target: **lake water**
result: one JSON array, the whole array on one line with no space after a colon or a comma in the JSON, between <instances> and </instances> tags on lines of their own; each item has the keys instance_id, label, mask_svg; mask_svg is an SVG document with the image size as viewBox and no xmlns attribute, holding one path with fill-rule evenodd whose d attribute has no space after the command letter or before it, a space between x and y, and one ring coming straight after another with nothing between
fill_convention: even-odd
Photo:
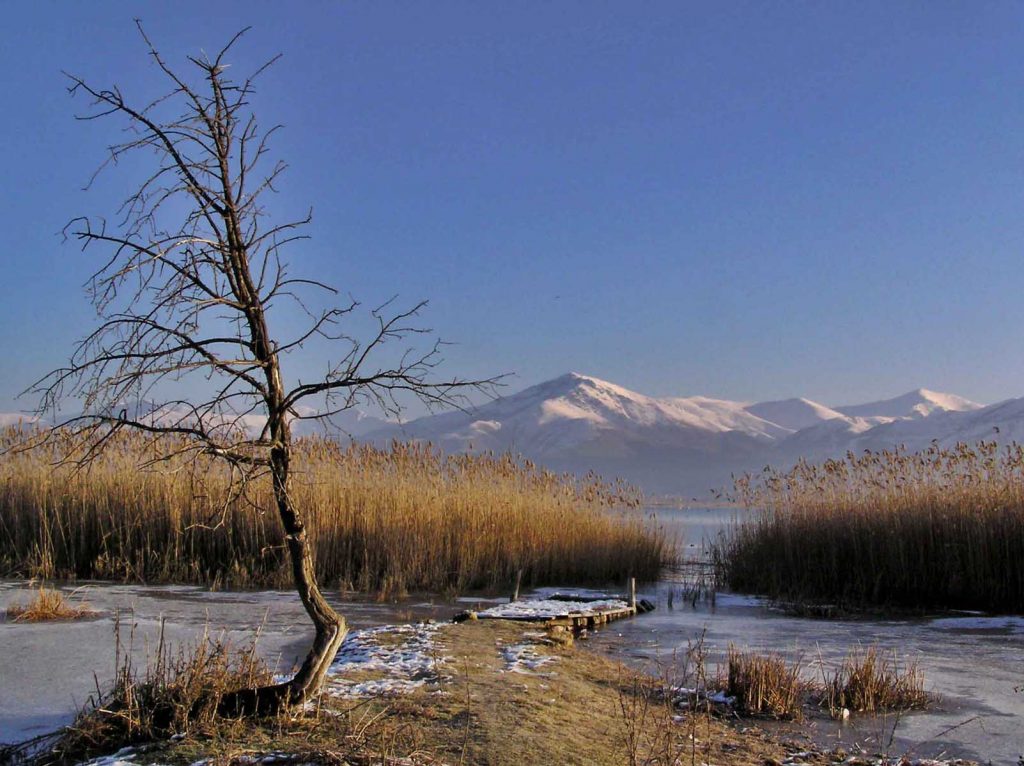
<instances>
[{"instance_id":1,"label":"lake water","mask_svg":"<svg viewBox=\"0 0 1024 766\"><path fill-rule=\"evenodd\" d=\"M852 646L877 644L903 661L919 660L929 689L943 696L939 710L894 717L855 717L843 726L823 718L810 724L820 742L862 743L871 751L969 757L985 762L1015 764L1024 747L1024 693L1015 691L1024 685L1024 618L978 615L945 615L924 619L862 620L818 620L788 616L756 598L723 593L692 606L678 597L670 610L668 594L679 589L678 577L671 576L641 592L659 606L653 614L614 623L591 639L591 645L630 661L666 660L702 635L710 662L720 661L730 643L742 648L779 651L802 659L809 666L821 659L827 664L839 661ZM102 614L98 619L65 623L17 624L0 621L0 742L22 739L60 726L95 688L94 673L102 683L112 676L114 666L113 615L121 613L123 642L134 631L134 652L142 662L162 630L171 642L192 640L208 629L242 642L251 639L253 626L261 625L260 652L281 670L288 670L305 651L309 638L306 617L295 595L287 591L209 592L197 587L112 585L99 583L79 586L73 599L83 599ZM486 605L497 600L471 597L454 602L418 597L394 605L332 597L354 628L429 618L446 619L468 604ZM683 535L686 558L700 560L703 543L734 518L734 510L652 510L657 522ZM0 609L27 596L24 582L0 582Z\"/></svg>"}]
</instances>

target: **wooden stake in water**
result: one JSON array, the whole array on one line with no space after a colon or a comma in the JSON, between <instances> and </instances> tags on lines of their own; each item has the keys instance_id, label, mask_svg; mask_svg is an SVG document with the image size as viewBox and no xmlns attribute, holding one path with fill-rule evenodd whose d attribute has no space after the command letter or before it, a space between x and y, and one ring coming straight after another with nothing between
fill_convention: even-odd
<instances>
[{"instance_id":1,"label":"wooden stake in water","mask_svg":"<svg viewBox=\"0 0 1024 766\"><path fill-rule=\"evenodd\" d=\"M522 570L518 569L516 576L514 590L512 595L510 599L510 603L518 601L520 588L522 574Z\"/></svg>"},{"instance_id":2,"label":"wooden stake in water","mask_svg":"<svg viewBox=\"0 0 1024 766\"><path fill-rule=\"evenodd\" d=\"M635 577L629 577L629 603L632 609L636 610L636 581Z\"/></svg>"}]
</instances>

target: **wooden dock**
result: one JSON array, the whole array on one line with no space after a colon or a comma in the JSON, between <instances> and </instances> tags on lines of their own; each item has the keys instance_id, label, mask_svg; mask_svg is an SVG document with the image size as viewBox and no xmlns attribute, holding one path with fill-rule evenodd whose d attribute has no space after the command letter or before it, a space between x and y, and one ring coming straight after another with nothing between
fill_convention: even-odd
<instances>
[{"instance_id":1,"label":"wooden dock","mask_svg":"<svg viewBox=\"0 0 1024 766\"><path fill-rule=\"evenodd\" d=\"M631 596L581 596L573 594L555 594L536 600L511 601L508 605L501 605L477 612L471 611L461 613L455 616L454 621L497 619L541 624L545 627L560 627L575 633L592 630L611 622L651 611L655 606L646 600L636 601L635 591L631 591Z\"/></svg>"}]
</instances>

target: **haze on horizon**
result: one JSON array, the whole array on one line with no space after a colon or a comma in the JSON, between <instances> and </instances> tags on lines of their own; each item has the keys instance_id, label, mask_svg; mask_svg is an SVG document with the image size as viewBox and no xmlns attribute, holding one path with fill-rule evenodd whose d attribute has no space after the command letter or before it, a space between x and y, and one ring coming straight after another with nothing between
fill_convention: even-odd
<instances>
[{"instance_id":1,"label":"haze on horizon","mask_svg":"<svg viewBox=\"0 0 1024 766\"><path fill-rule=\"evenodd\" d=\"M493 6L273 5L232 2L142 6L122 1L73 5L10 4L4 8L12 34L0 52L9 107L0 126L0 149L10 186L0 216L5 234L0 295L0 412L31 407L13 395L65 359L94 318L80 287L104 254L61 243L60 229L75 214L115 214L125 176L108 172L88 194L81 190L115 135L109 125L75 122L61 69L134 93L155 94L159 84L131 23L138 14L170 61L220 44L245 24L254 26L233 58L243 68L283 52L254 101L262 121L285 123L273 150L290 165L277 198L282 216L314 207L313 238L288 254L297 275L314 276L373 306L397 293L407 302L430 298L426 322L451 342L444 371L478 377L514 371L507 394L576 369L653 396L704 395L750 402L801 396L834 406L888 398L922 387L988 403L1024 395L1023 302L1024 6L930 3L793 6L652 3L640 14L626 5L584 4Z\"/></svg>"}]
</instances>

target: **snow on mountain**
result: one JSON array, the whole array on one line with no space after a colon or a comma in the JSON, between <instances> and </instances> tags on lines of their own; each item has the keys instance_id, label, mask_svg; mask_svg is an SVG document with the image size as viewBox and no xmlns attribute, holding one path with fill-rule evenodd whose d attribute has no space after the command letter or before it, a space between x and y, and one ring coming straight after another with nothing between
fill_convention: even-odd
<instances>
[{"instance_id":1,"label":"snow on mountain","mask_svg":"<svg viewBox=\"0 0 1024 766\"><path fill-rule=\"evenodd\" d=\"M368 414L354 407L338 413L325 420L307 419L292 420L292 431L297 435L317 434L345 438L359 439L388 425L389 421ZM316 414L318 410L312 407L298 407L298 414L306 418ZM262 417L259 423L262 427Z\"/></svg>"},{"instance_id":2,"label":"snow on mountain","mask_svg":"<svg viewBox=\"0 0 1024 766\"><path fill-rule=\"evenodd\" d=\"M325 420L312 419L318 410L311 407L299 407L297 412L300 417L292 420L292 432L299 436L316 434L345 439L349 438L358 439L389 424L386 420L369 415L355 407L338 413ZM124 409L127 416L145 422L166 426L194 422L194 415L190 408L179 405L158 405L145 400ZM219 413L207 413L204 417L208 426L212 427L219 423L240 428L250 435L258 435L266 422L266 416L258 413L234 414L226 411ZM0 428L21 423L26 425L34 423L48 426L66 422L81 413L61 413L44 419L25 413L0 413Z\"/></svg>"},{"instance_id":3,"label":"snow on mountain","mask_svg":"<svg viewBox=\"0 0 1024 766\"><path fill-rule=\"evenodd\" d=\"M850 417L917 418L926 417L938 411L952 411L959 412L981 409L982 405L956 395L931 391L922 388L894 398L858 405L835 407L835 411Z\"/></svg>"},{"instance_id":4,"label":"snow on mountain","mask_svg":"<svg viewBox=\"0 0 1024 766\"><path fill-rule=\"evenodd\" d=\"M794 432L826 421L838 419L845 421L849 420L842 413L818 403L804 398L792 398L783 400L761 402L745 407L746 411L758 417Z\"/></svg>"},{"instance_id":5,"label":"snow on mountain","mask_svg":"<svg viewBox=\"0 0 1024 766\"><path fill-rule=\"evenodd\" d=\"M936 438L942 443L990 438L1001 422L1007 438L1024 438L1024 400L984 407L961 397L922 389L881 402L837 408L798 398L752 404L705 397L651 397L588 375L570 373L464 412L448 412L377 430L363 437L382 443L392 438L426 440L447 451L514 451L555 469L582 472L590 470L631 480L651 492L707 497L711 490L729 487L732 475L771 464L784 469L799 459L818 460L868 449L890 449L901 444L913 449L923 448Z\"/></svg>"},{"instance_id":6,"label":"snow on mountain","mask_svg":"<svg viewBox=\"0 0 1024 766\"><path fill-rule=\"evenodd\" d=\"M427 417L373 435L380 439L396 436L431 441L448 450L516 450L532 456L556 455L589 446L593 455L595 443L604 442L596 453L630 451L627 445L659 444L679 448L709 448L720 434L738 435L747 440L767 442L786 434L787 430L746 411L741 403L702 397L678 398L653 398L606 381L577 373L571 373L485 404L469 412L459 412Z\"/></svg>"},{"instance_id":7,"label":"snow on mountain","mask_svg":"<svg viewBox=\"0 0 1024 766\"><path fill-rule=\"evenodd\" d=\"M860 433L850 440L849 448L855 451L889 449L898 446L909 451L918 451L926 448L934 442L943 447L950 447L959 442L974 444L981 440L994 440L1004 443L1016 440L1024 442L1024 398L1009 400L985 407L979 405L971 409L957 410L934 410L926 417L914 417L892 420Z\"/></svg>"}]
</instances>

